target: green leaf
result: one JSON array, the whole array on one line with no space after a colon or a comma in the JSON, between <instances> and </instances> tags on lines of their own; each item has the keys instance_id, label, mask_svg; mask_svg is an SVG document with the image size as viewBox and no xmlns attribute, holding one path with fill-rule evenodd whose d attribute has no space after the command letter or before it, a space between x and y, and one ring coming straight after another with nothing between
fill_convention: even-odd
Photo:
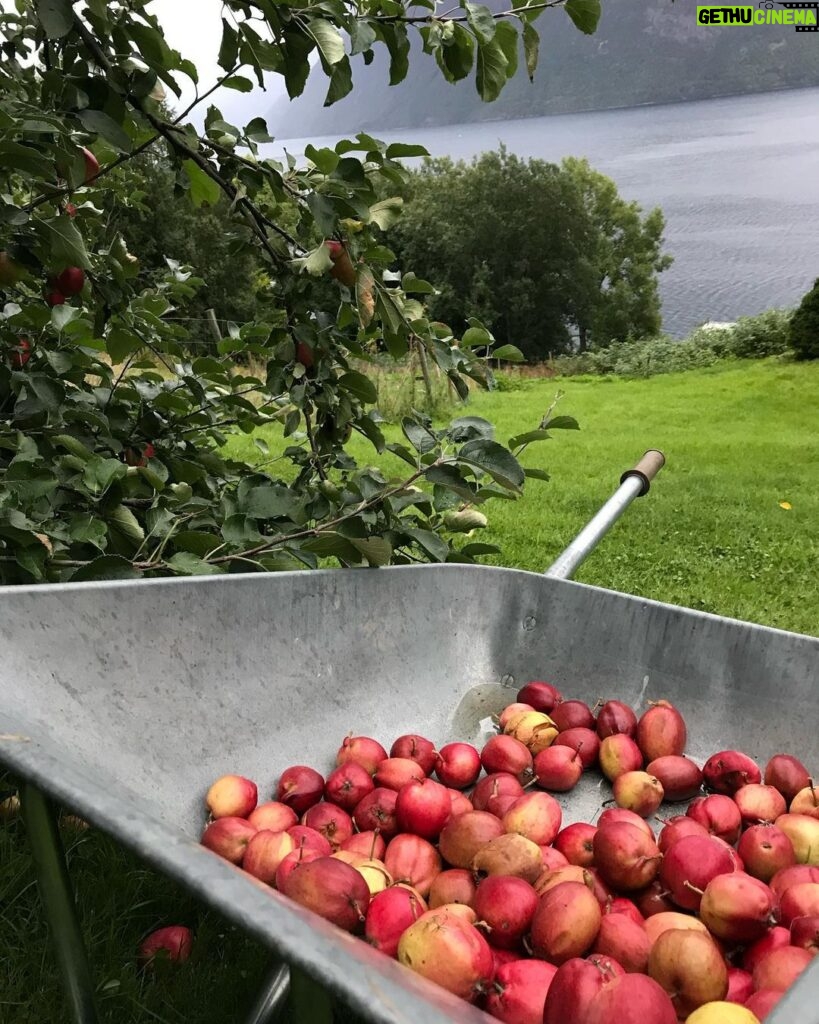
<instances>
[{"instance_id":1,"label":"green leaf","mask_svg":"<svg viewBox=\"0 0 819 1024\"><path fill-rule=\"evenodd\" d=\"M494 439L494 427L492 423L480 417L474 416L465 416L454 420L450 425L447 432L449 437L456 443L460 443L479 438Z\"/></svg>"},{"instance_id":2,"label":"green leaf","mask_svg":"<svg viewBox=\"0 0 819 1024\"><path fill-rule=\"evenodd\" d=\"M353 87L352 72L348 58L345 56L333 66L328 89L323 106L327 107L332 105L350 93Z\"/></svg>"},{"instance_id":3,"label":"green leaf","mask_svg":"<svg viewBox=\"0 0 819 1024\"><path fill-rule=\"evenodd\" d=\"M59 334L66 326L81 315L81 310L66 304L53 307L50 318L52 326L56 329Z\"/></svg>"},{"instance_id":4,"label":"green leaf","mask_svg":"<svg viewBox=\"0 0 819 1024\"><path fill-rule=\"evenodd\" d=\"M253 518L264 519L278 518L291 515L299 503L297 497L289 488L278 485L261 485L251 488L241 510Z\"/></svg>"},{"instance_id":5,"label":"green leaf","mask_svg":"<svg viewBox=\"0 0 819 1024\"><path fill-rule=\"evenodd\" d=\"M91 264L81 234L68 216L59 216L53 218L38 220L33 225L41 242L47 250L50 265L60 267L77 266L90 270Z\"/></svg>"},{"instance_id":6,"label":"green leaf","mask_svg":"<svg viewBox=\"0 0 819 1024\"><path fill-rule=\"evenodd\" d=\"M324 148L318 149L310 143L305 147L304 156L313 163L322 174L329 175L337 168L340 159L339 155L335 150L328 148Z\"/></svg>"},{"instance_id":7,"label":"green leaf","mask_svg":"<svg viewBox=\"0 0 819 1024\"><path fill-rule=\"evenodd\" d=\"M438 441L434 434L426 427L416 421L406 417L402 421L402 430L407 439L414 448L421 454L431 451L437 446Z\"/></svg>"},{"instance_id":8,"label":"green leaf","mask_svg":"<svg viewBox=\"0 0 819 1024\"><path fill-rule=\"evenodd\" d=\"M460 552L470 557L476 557L484 555L499 554L502 549L495 545L477 542L465 545Z\"/></svg>"},{"instance_id":9,"label":"green leaf","mask_svg":"<svg viewBox=\"0 0 819 1024\"><path fill-rule=\"evenodd\" d=\"M363 403L371 404L377 402L378 394L375 384L368 378L364 375L356 371L349 371L340 377L338 384L340 388L353 394Z\"/></svg>"},{"instance_id":10,"label":"green leaf","mask_svg":"<svg viewBox=\"0 0 819 1024\"><path fill-rule=\"evenodd\" d=\"M484 346L491 346L494 340L491 334L483 328L469 327L464 333L460 343L461 348L466 348Z\"/></svg>"},{"instance_id":11,"label":"green leaf","mask_svg":"<svg viewBox=\"0 0 819 1024\"><path fill-rule=\"evenodd\" d=\"M54 166L53 161L46 156L30 146L15 142L7 141L0 141L0 165L5 171L14 169L37 178L47 179L53 174Z\"/></svg>"},{"instance_id":12,"label":"green leaf","mask_svg":"<svg viewBox=\"0 0 819 1024\"><path fill-rule=\"evenodd\" d=\"M403 206L403 199L400 197L391 197L380 201L370 207L370 216L372 221L379 226L382 230L386 230L399 220Z\"/></svg>"},{"instance_id":13,"label":"green leaf","mask_svg":"<svg viewBox=\"0 0 819 1024\"><path fill-rule=\"evenodd\" d=\"M190 196L195 208L203 205L214 206L218 203L221 193L220 187L193 159L188 159L181 164L190 184Z\"/></svg>"},{"instance_id":14,"label":"green leaf","mask_svg":"<svg viewBox=\"0 0 819 1024\"><path fill-rule=\"evenodd\" d=\"M576 27L585 34L592 34L596 31L602 12L601 0L566 0L564 8Z\"/></svg>"},{"instance_id":15,"label":"green leaf","mask_svg":"<svg viewBox=\"0 0 819 1024\"><path fill-rule=\"evenodd\" d=\"M115 580L140 579L140 574L128 559L115 555L105 555L96 559L73 574L71 578L71 582Z\"/></svg>"},{"instance_id":16,"label":"green leaf","mask_svg":"<svg viewBox=\"0 0 819 1024\"><path fill-rule=\"evenodd\" d=\"M275 141L273 136L269 134L266 121L260 117L256 117L249 122L245 128L244 133L248 139L259 144L271 143Z\"/></svg>"},{"instance_id":17,"label":"green leaf","mask_svg":"<svg viewBox=\"0 0 819 1024\"><path fill-rule=\"evenodd\" d=\"M507 79L513 78L517 70L518 64L518 36L514 25L507 21L500 21L497 26L495 40L500 46L503 51L507 61L506 72Z\"/></svg>"},{"instance_id":18,"label":"green leaf","mask_svg":"<svg viewBox=\"0 0 819 1024\"><path fill-rule=\"evenodd\" d=\"M373 420L369 416L365 416L355 424L358 430L368 438L379 454L385 450L385 439L383 433Z\"/></svg>"},{"instance_id":19,"label":"green leaf","mask_svg":"<svg viewBox=\"0 0 819 1024\"><path fill-rule=\"evenodd\" d=\"M42 25L49 39L58 39L67 35L73 26L74 20L71 0L36 0L36 12L38 20Z\"/></svg>"},{"instance_id":20,"label":"green leaf","mask_svg":"<svg viewBox=\"0 0 819 1024\"><path fill-rule=\"evenodd\" d=\"M350 538L350 543L361 553L371 566L379 567L389 564L392 557L392 546L386 539L374 536L366 538Z\"/></svg>"},{"instance_id":21,"label":"green leaf","mask_svg":"<svg viewBox=\"0 0 819 1024\"><path fill-rule=\"evenodd\" d=\"M178 575L214 575L224 573L224 569L219 566L211 565L191 552L179 551L174 554L167 564L169 568Z\"/></svg>"},{"instance_id":22,"label":"green leaf","mask_svg":"<svg viewBox=\"0 0 819 1024\"><path fill-rule=\"evenodd\" d=\"M386 450L394 454L403 461L412 467L417 469L417 461L415 455L404 445L396 443L390 443L385 446Z\"/></svg>"},{"instance_id":23,"label":"green leaf","mask_svg":"<svg viewBox=\"0 0 819 1024\"><path fill-rule=\"evenodd\" d=\"M60 382L44 374L32 374L29 378L30 386L44 407L51 412L59 409L65 399L65 389Z\"/></svg>"},{"instance_id":24,"label":"green leaf","mask_svg":"<svg viewBox=\"0 0 819 1024\"><path fill-rule=\"evenodd\" d=\"M487 44L492 42L496 31L496 22L489 8L481 4L467 2L462 5L466 12L467 20L480 44Z\"/></svg>"},{"instance_id":25,"label":"green leaf","mask_svg":"<svg viewBox=\"0 0 819 1024\"><path fill-rule=\"evenodd\" d=\"M435 53L439 64L452 81L459 81L468 76L474 64L475 40L472 34L461 25L454 24L453 36L449 42Z\"/></svg>"},{"instance_id":26,"label":"green leaf","mask_svg":"<svg viewBox=\"0 0 819 1024\"><path fill-rule=\"evenodd\" d=\"M87 131L103 137L116 149L123 153L131 152L132 144L131 139L123 129L116 121L103 111L87 109L79 112L77 116Z\"/></svg>"},{"instance_id":27,"label":"green leaf","mask_svg":"<svg viewBox=\"0 0 819 1024\"><path fill-rule=\"evenodd\" d=\"M391 143L387 148L385 154L388 159L394 159L416 157L424 157L429 156L428 150L423 146L418 144L398 143Z\"/></svg>"},{"instance_id":28,"label":"green leaf","mask_svg":"<svg viewBox=\"0 0 819 1024\"><path fill-rule=\"evenodd\" d=\"M409 68L409 61L410 45L405 25L397 24L384 24L379 26L379 31L390 54L390 77L389 82L390 86L397 85L405 79Z\"/></svg>"},{"instance_id":29,"label":"green leaf","mask_svg":"<svg viewBox=\"0 0 819 1024\"><path fill-rule=\"evenodd\" d=\"M36 467L29 462L17 462L11 464L5 472L3 479L4 484L15 494L20 502L26 505L50 494L57 488L59 482L56 476L47 469Z\"/></svg>"},{"instance_id":30,"label":"green leaf","mask_svg":"<svg viewBox=\"0 0 819 1024\"><path fill-rule=\"evenodd\" d=\"M223 87L243 93L248 93L252 91L254 87L254 83L245 77L237 75L233 75L222 82Z\"/></svg>"},{"instance_id":31,"label":"green leaf","mask_svg":"<svg viewBox=\"0 0 819 1024\"><path fill-rule=\"evenodd\" d=\"M238 55L239 43L238 32L222 17L222 36L218 58L219 66L226 71L230 71L236 64Z\"/></svg>"},{"instance_id":32,"label":"green leaf","mask_svg":"<svg viewBox=\"0 0 819 1024\"><path fill-rule=\"evenodd\" d=\"M335 557L349 563L354 563L361 560L361 555L351 540L337 533L326 532L306 542L303 546L306 550L312 552L321 558L328 557Z\"/></svg>"},{"instance_id":33,"label":"green leaf","mask_svg":"<svg viewBox=\"0 0 819 1024\"><path fill-rule=\"evenodd\" d=\"M467 501L474 497L474 491L467 480L465 480L458 468L452 464L443 464L430 467L425 474L425 479L429 482L453 492Z\"/></svg>"},{"instance_id":34,"label":"green leaf","mask_svg":"<svg viewBox=\"0 0 819 1024\"><path fill-rule=\"evenodd\" d=\"M349 32L351 43L351 55L356 55L370 49L372 45L376 40L376 33L370 24L365 20L354 18L349 27Z\"/></svg>"},{"instance_id":35,"label":"green leaf","mask_svg":"<svg viewBox=\"0 0 819 1024\"><path fill-rule=\"evenodd\" d=\"M256 545L262 541L255 518L239 513L229 516L222 525L222 536L227 544L240 548L244 548L248 545Z\"/></svg>"},{"instance_id":36,"label":"green leaf","mask_svg":"<svg viewBox=\"0 0 819 1024\"><path fill-rule=\"evenodd\" d=\"M534 75L538 64L540 39L537 30L528 22L524 22L522 31L526 66L530 81L534 81Z\"/></svg>"},{"instance_id":37,"label":"green leaf","mask_svg":"<svg viewBox=\"0 0 819 1024\"><path fill-rule=\"evenodd\" d=\"M108 520L116 530L128 539L139 544L143 541L145 536L144 531L132 511L125 506L119 505L108 513Z\"/></svg>"},{"instance_id":38,"label":"green leaf","mask_svg":"<svg viewBox=\"0 0 819 1024\"><path fill-rule=\"evenodd\" d=\"M343 38L337 28L331 22L318 18L314 18L304 24L305 31L312 37L316 44L323 60L330 65L337 64L345 58L345 51Z\"/></svg>"},{"instance_id":39,"label":"green leaf","mask_svg":"<svg viewBox=\"0 0 819 1024\"><path fill-rule=\"evenodd\" d=\"M83 481L86 487L94 494L98 496L104 492L112 483L123 478L127 475L127 467L117 459L109 458L107 459L95 454L87 463L83 476Z\"/></svg>"},{"instance_id":40,"label":"green leaf","mask_svg":"<svg viewBox=\"0 0 819 1024\"><path fill-rule=\"evenodd\" d=\"M338 214L334 203L321 193L311 191L306 197L305 201L313 216L316 226L320 232L326 236L332 235L336 229L338 220Z\"/></svg>"},{"instance_id":41,"label":"green leaf","mask_svg":"<svg viewBox=\"0 0 819 1024\"><path fill-rule=\"evenodd\" d=\"M499 347L491 352L491 358L498 359L508 362L518 363L525 362L525 357L521 351L514 345L508 344Z\"/></svg>"},{"instance_id":42,"label":"green leaf","mask_svg":"<svg viewBox=\"0 0 819 1024\"><path fill-rule=\"evenodd\" d=\"M526 445L540 441L550 439L548 431L542 428L533 430L511 437L508 442L510 448L516 448L522 445Z\"/></svg>"},{"instance_id":43,"label":"green leaf","mask_svg":"<svg viewBox=\"0 0 819 1024\"><path fill-rule=\"evenodd\" d=\"M106 349L114 365L120 364L130 355L143 347L144 343L139 337L123 327L112 327L109 331L106 338Z\"/></svg>"},{"instance_id":44,"label":"green leaf","mask_svg":"<svg viewBox=\"0 0 819 1024\"><path fill-rule=\"evenodd\" d=\"M509 450L496 442L488 439L476 439L463 445L458 453L458 459L463 460L487 473L498 483L513 490L520 490L524 482L525 476L522 468Z\"/></svg>"},{"instance_id":45,"label":"green leaf","mask_svg":"<svg viewBox=\"0 0 819 1024\"><path fill-rule=\"evenodd\" d=\"M101 550L105 548L107 536L106 524L99 518L90 514L76 514L70 519L68 530L71 540L81 544L89 544Z\"/></svg>"},{"instance_id":46,"label":"green leaf","mask_svg":"<svg viewBox=\"0 0 819 1024\"><path fill-rule=\"evenodd\" d=\"M333 263L326 245L322 243L305 258L300 260L292 261L296 264L300 265L301 269L314 276L322 276L328 273L332 267Z\"/></svg>"},{"instance_id":47,"label":"green leaf","mask_svg":"<svg viewBox=\"0 0 819 1024\"><path fill-rule=\"evenodd\" d=\"M222 545L222 540L219 536L201 531L181 531L173 535L173 544L177 551L183 551L192 553L203 558Z\"/></svg>"},{"instance_id":48,"label":"green leaf","mask_svg":"<svg viewBox=\"0 0 819 1024\"><path fill-rule=\"evenodd\" d=\"M70 435L65 435L61 434L52 436L52 443L60 447L64 448L72 454L84 461L88 461L92 456L91 450L84 445L80 440Z\"/></svg>"},{"instance_id":49,"label":"green leaf","mask_svg":"<svg viewBox=\"0 0 819 1024\"><path fill-rule=\"evenodd\" d=\"M288 24L284 30L284 50L285 60L283 71L288 95L292 99L301 95L310 72L310 63L307 57L315 47L314 40L295 24Z\"/></svg>"},{"instance_id":50,"label":"green leaf","mask_svg":"<svg viewBox=\"0 0 819 1024\"><path fill-rule=\"evenodd\" d=\"M536 479L544 481L550 481L550 475L544 470L537 468L525 468L524 471L526 478Z\"/></svg>"},{"instance_id":51,"label":"green leaf","mask_svg":"<svg viewBox=\"0 0 819 1024\"><path fill-rule=\"evenodd\" d=\"M479 94L484 102L492 102L498 97L507 79L507 59L503 49L497 41L485 44L479 44L478 48L476 74L476 86Z\"/></svg>"},{"instance_id":52,"label":"green leaf","mask_svg":"<svg viewBox=\"0 0 819 1024\"><path fill-rule=\"evenodd\" d=\"M364 328L368 327L372 320L374 311L373 295L375 288L375 278L370 268L363 264L358 267L356 279L356 300L361 324Z\"/></svg>"},{"instance_id":53,"label":"green leaf","mask_svg":"<svg viewBox=\"0 0 819 1024\"><path fill-rule=\"evenodd\" d=\"M402 532L414 540L417 545L434 561L439 562L443 562L446 558L449 551L449 546L443 539L433 532L421 529L412 529L403 529Z\"/></svg>"},{"instance_id":54,"label":"green leaf","mask_svg":"<svg viewBox=\"0 0 819 1024\"><path fill-rule=\"evenodd\" d=\"M417 294L434 294L435 290L433 285L426 281L416 277L415 272L407 272L402 279L402 288L406 293Z\"/></svg>"},{"instance_id":55,"label":"green leaf","mask_svg":"<svg viewBox=\"0 0 819 1024\"><path fill-rule=\"evenodd\" d=\"M566 416L559 416L547 421L546 426L546 430L559 429L580 430L579 422L574 417Z\"/></svg>"}]
</instances>

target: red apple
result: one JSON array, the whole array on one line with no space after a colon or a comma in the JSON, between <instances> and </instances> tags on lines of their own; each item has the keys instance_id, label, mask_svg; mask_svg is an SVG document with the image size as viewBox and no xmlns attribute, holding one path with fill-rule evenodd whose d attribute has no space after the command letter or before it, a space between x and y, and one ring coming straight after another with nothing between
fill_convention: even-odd
<instances>
[{"instance_id":1,"label":"red apple","mask_svg":"<svg viewBox=\"0 0 819 1024\"><path fill-rule=\"evenodd\" d=\"M398 792L395 808L397 826L401 831L411 833L426 839L436 839L452 814L453 805L449 789L427 777L423 779L410 782L401 788Z\"/></svg>"},{"instance_id":2,"label":"red apple","mask_svg":"<svg viewBox=\"0 0 819 1024\"><path fill-rule=\"evenodd\" d=\"M247 821L243 818L237 817L225 817L216 819L208 825L203 834L201 840L202 845L235 864L241 863L250 840L255 835L257 830Z\"/></svg>"},{"instance_id":3,"label":"red apple","mask_svg":"<svg viewBox=\"0 0 819 1024\"><path fill-rule=\"evenodd\" d=\"M274 885L277 870L285 857L295 849L295 843L292 837L285 831L275 832L267 830L260 830L253 835L247 845L242 862L243 869L260 880L270 885Z\"/></svg>"},{"instance_id":4,"label":"red apple","mask_svg":"<svg viewBox=\"0 0 819 1024\"><path fill-rule=\"evenodd\" d=\"M193 935L189 928L179 925L174 925L161 928L151 933L139 945L138 958L144 964L150 964L158 960L166 960L178 963L182 963L188 960L192 949Z\"/></svg>"},{"instance_id":5,"label":"red apple","mask_svg":"<svg viewBox=\"0 0 819 1024\"><path fill-rule=\"evenodd\" d=\"M466 743L450 743L441 748L437 756L435 764L435 771L438 778L446 787L457 789L464 789L474 784L481 772L481 760L480 755L476 748Z\"/></svg>"}]
</instances>

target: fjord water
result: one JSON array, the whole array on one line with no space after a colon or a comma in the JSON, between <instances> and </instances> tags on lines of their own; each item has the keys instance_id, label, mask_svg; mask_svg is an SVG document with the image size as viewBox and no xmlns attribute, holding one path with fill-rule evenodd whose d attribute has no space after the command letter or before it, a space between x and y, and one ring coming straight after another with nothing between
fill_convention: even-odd
<instances>
[{"instance_id":1,"label":"fjord water","mask_svg":"<svg viewBox=\"0 0 819 1024\"><path fill-rule=\"evenodd\" d=\"M666 105L392 132L372 132L383 139L424 143L432 155L466 159L502 144L517 155L557 161L566 156L586 156L594 167L614 178L623 196L639 201L644 207L661 206L667 219L666 250L676 258L672 267L661 275L664 328L678 337L706 320L730 320L775 306L793 306L819 275L819 88ZM299 154L308 140L286 142L288 151Z\"/></svg>"}]
</instances>

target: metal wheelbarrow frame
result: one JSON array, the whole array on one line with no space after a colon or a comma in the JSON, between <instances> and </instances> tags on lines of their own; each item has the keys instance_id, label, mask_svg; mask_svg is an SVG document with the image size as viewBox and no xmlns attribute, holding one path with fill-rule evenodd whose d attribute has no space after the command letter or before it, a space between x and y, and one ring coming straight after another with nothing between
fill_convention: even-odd
<instances>
[{"instance_id":1,"label":"metal wheelbarrow frame","mask_svg":"<svg viewBox=\"0 0 819 1024\"><path fill-rule=\"evenodd\" d=\"M491 715L529 678L550 677L580 698L614 695L636 706L663 695L681 705L692 728L691 749L695 757L735 743L762 759L783 748L819 760L819 742L811 716L785 715L782 708L810 708L819 667L819 640L571 582L567 579L663 463L656 454L624 476L619 490L545 574L478 566L414 566L367 572L356 570L0 588L0 630L4 653L0 671L0 761L23 780L22 798L42 896L75 1022L96 1021L91 982L50 800L64 803L263 941L302 980L305 975L375 1024L486 1022L488 1017L291 902L199 846L203 795L211 779L232 770L271 784L285 764L307 760L325 769L349 727L386 737L419 730L438 743L454 737L479 741ZM800 979L769 1019L772 1024L815 1024L819 963ZM251 1018L259 1023L278 1013L287 989L287 970L277 965ZM598 783L586 780L570 796L566 816L590 820L605 798ZM327 1019L327 1004L313 991L309 1021Z\"/></svg>"}]
</instances>

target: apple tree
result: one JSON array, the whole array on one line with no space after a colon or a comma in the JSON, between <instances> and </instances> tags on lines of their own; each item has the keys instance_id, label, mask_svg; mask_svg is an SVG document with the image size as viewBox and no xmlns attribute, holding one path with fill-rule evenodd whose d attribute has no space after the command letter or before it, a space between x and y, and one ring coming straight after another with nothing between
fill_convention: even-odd
<instances>
[{"instance_id":1,"label":"apple tree","mask_svg":"<svg viewBox=\"0 0 819 1024\"><path fill-rule=\"evenodd\" d=\"M243 125L229 124L211 100L219 88L249 92L269 74L281 76L291 97L300 94L310 73L327 75L329 105L352 90L352 62L369 60L378 45L389 51L391 84L406 76L410 33L420 33L424 51L450 83L472 76L482 98L491 102L518 68L519 52L531 76L538 58L537 17L569 16L582 31L593 32L601 0L515 1L500 13L466 0L441 15L432 0L296 0L224 0L219 81L202 89L195 64L169 47L147 0L13 0L0 10L0 584L312 568L331 560L345 566L474 559L494 549L469 536L486 520L476 508L492 496L515 497L529 474L516 458L523 447L572 421L547 414L537 428L504 444L484 419L463 415L441 430L419 415L404 420L402 442L387 444L374 408L376 393L365 367L382 350L399 359L415 348L441 369L464 400L471 381L491 388L491 371L473 352L493 346L492 336L475 320L460 338L427 316L424 301L434 288L406 267L399 282L382 273L393 259L382 234L401 214L397 192L406 172L401 159L423 155L422 147L359 135L328 148L307 147L304 164L266 156L269 128L260 116ZM167 272L147 288L139 282L139 259L115 228L122 191L111 187L113 170L152 150L171 162L179 203L224 208L233 246L254 249L266 260L274 317L231 327L213 355L196 355L173 312L204 284L167 252ZM273 460L245 463L224 454L229 431L253 432L271 422L280 424L285 441ZM392 480L376 467L357 464L345 446L354 431L405 463L406 472ZM186 78L196 92L192 104L182 107L180 84ZM520 355L508 345L492 355L513 360ZM205 113L201 130L190 118L199 104Z\"/></svg>"}]
</instances>

